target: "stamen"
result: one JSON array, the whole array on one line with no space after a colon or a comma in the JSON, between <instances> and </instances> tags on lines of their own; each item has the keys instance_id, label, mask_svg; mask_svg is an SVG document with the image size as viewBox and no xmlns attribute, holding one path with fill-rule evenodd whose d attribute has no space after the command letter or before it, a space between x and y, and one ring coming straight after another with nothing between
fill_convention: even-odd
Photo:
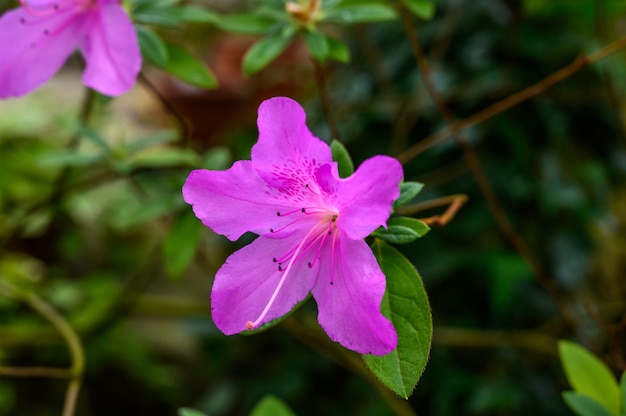
<instances>
[{"instance_id":1,"label":"stamen","mask_svg":"<svg viewBox=\"0 0 626 416\"><path fill-rule=\"evenodd\" d=\"M245 324L247 329L252 329L258 326L262 321L273 304L277 297L300 251L308 239L315 231L318 227L314 225L304 237L297 247L295 251L294 255L289 262L286 269L271 297L263 310L259 316L255 321L249 321ZM279 271L283 270L279 265Z\"/></svg>"},{"instance_id":2,"label":"stamen","mask_svg":"<svg viewBox=\"0 0 626 416\"><path fill-rule=\"evenodd\" d=\"M333 240L331 246L331 272L330 285L334 285L334 272L335 268L334 267L335 249L335 245L337 237L339 233L335 233L333 236Z\"/></svg>"}]
</instances>

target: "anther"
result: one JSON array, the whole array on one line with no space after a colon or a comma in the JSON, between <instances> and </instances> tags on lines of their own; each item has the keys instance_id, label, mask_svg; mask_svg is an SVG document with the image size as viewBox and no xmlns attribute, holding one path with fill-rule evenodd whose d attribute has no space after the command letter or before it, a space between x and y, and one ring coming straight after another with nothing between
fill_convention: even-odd
<instances>
[{"instance_id":1,"label":"anther","mask_svg":"<svg viewBox=\"0 0 626 416\"><path fill-rule=\"evenodd\" d=\"M272 228L270 228L270 232L273 233L274 231L274 229Z\"/></svg>"},{"instance_id":2,"label":"anther","mask_svg":"<svg viewBox=\"0 0 626 416\"><path fill-rule=\"evenodd\" d=\"M308 262L308 268L312 268L312 263L310 262Z\"/></svg>"},{"instance_id":3,"label":"anther","mask_svg":"<svg viewBox=\"0 0 626 416\"><path fill-rule=\"evenodd\" d=\"M308 183L304 186L307 188L309 188L309 184Z\"/></svg>"},{"instance_id":4,"label":"anther","mask_svg":"<svg viewBox=\"0 0 626 416\"><path fill-rule=\"evenodd\" d=\"M278 216L281 216L281 213L280 212L276 212L277 217Z\"/></svg>"},{"instance_id":5,"label":"anther","mask_svg":"<svg viewBox=\"0 0 626 416\"><path fill-rule=\"evenodd\" d=\"M306 211L305 208L302 208L301 211L303 213L307 212Z\"/></svg>"},{"instance_id":6,"label":"anther","mask_svg":"<svg viewBox=\"0 0 626 416\"><path fill-rule=\"evenodd\" d=\"M254 325L252 321L248 321L246 324L246 328L249 330L252 330L254 327Z\"/></svg>"},{"instance_id":7,"label":"anther","mask_svg":"<svg viewBox=\"0 0 626 416\"><path fill-rule=\"evenodd\" d=\"M272 260L273 262L277 262L277 258L274 257Z\"/></svg>"},{"instance_id":8,"label":"anther","mask_svg":"<svg viewBox=\"0 0 626 416\"><path fill-rule=\"evenodd\" d=\"M332 281L331 280L330 285L334 285L334 282Z\"/></svg>"},{"instance_id":9,"label":"anther","mask_svg":"<svg viewBox=\"0 0 626 416\"><path fill-rule=\"evenodd\" d=\"M281 265L279 263L278 270L278 271L282 271L283 270Z\"/></svg>"}]
</instances>

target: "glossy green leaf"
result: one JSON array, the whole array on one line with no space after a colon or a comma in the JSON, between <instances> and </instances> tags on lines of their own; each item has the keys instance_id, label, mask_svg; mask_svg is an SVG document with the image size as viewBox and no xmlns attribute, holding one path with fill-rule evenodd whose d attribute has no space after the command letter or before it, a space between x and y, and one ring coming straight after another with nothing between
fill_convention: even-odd
<instances>
[{"instance_id":1,"label":"glossy green leaf","mask_svg":"<svg viewBox=\"0 0 626 416\"><path fill-rule=\"evenodd\" d=\"M613 375L604 363L586 349L575 343L568 341L560 341L558 345L561 360L565 373L570 384L576 392L595 400L604 407L613 415L618 415L620 410L620 389Z\"/></svg>"},{"instance_id":2,"label":"glossy green leaf","mask_svg":"<svg viewBox=\"0 0 626 416\"><path fill-rule=\"evenodd\" d=\"M402 0L409 10L415 15L425 20L430 20L434 17L435 11L435 3L431 0Z\"/></svg>"},{"instance_id":3,"label":"glossy green leaf","mask_svg":"<svg viewBox=\"0 0 626 416\"><path fill-rule=\"evenodd\" d=\"M341 142L337 140L333 140L330 145L332 154L333 161L337 162L339 175L341 178L345 178L353 174L354 170L354 165L352 160L346 148Z\"/></svg>"},{"instance_id":4,"label":"glossy green leaf","mask_svg":"<svg viewBox=\"0 0 626 416\"><path fill-rule=\"evenodd\" d=\"M381 312L391 320L398 334L398 347L388 355L382 356L365 355L364 360L372 372L379 378L381 382L398 395L406 399L410 396L422 373L428 360L432 337L432 318L427 296L419 274L412 264L398 251L381 240L376 240L373 246L373 250L387 280L387 289L381 305Z\"/></svg>"},{"instance_id":5,"label":"glossy green leaf","mask_svg":"<svg viewBox=\"0 0 626 416\"><path fill-rule=\"evenodd\" d=\"M326 21L344 24L369 23L391 20L397 18L396 12L392 7L385 4L371 3L357 4L350 5L340 5L336 7L324 10L323 15L323 20Z\"/></svg>"},{"instance_id":6,"label":"glossy green leaf","mask_svg":"<svg viewBox=\"0 0 626 416\"><path fill-rule=\"evenodd\" d=\"M200 240L201 232L203 225L194 215L192 210L188 210L182 215L177 218L171 227L163 245L163 252L165 267L168 274L172 279L178 279L187 268L193 259Z\"/></svg>"},{"instance_id":7,"label":"glossy green leaf","mask_svg":"<svg viewBox=\"0 0 626 416\"><path fill-rule=\"evenodd\" d=\"M342 41L329 37L326 38L329 50L329 58L330 58L343 63L346 63L350 61L350 52L348 48Z\"/></svg>"},{"instance_id":8,"label":"glossy green leaf","mask_svg":"<svg viewBox=\"0 0 626 416\"><path fill-rule=\"evenodd\" d=\"M272 395L267 395L260 400L249 415L254 416L295 416L295 414L283 401L276 397Z\"/></svg>"},{"instance_id":9,"label":"glossy green leaf","mask_svg":"<svg viewBox=\"0 0 626 416\"><path fill-rule=\"evenodd\" d=\"M425 223L417 219L406 217L395 217L389 219L387 222L387 229L380 227L372 233L373 237L379 238L393 244L404 244L412 242L425 235L430 229Z\"/></svg>"},{"instance_id":10,"label":"glossy green leaf","mask_svg":"<svg viewBox=\"0 0 626 416\"><path fill-rule=\"evenodd\" d=\"M305 41L311 55L317 61L322 63L326 62L329 57L330 49L326 37L317 30L310 30L305 33Z\"/></svg>"},{"instance_id":11,"label":"glossy green leaf","mask_svg":"<svg viewBox=\"0 0 626 416\"><path fill-rule=\"evenodd\" d=\"M393 207L395 209L405 204L413 199L422 190L424 185L418 182L403 182L399 184L400 188L400 195L394 203Z\"/></svg>"},{"instance_id":12,"label":"glossy green leaf","mask_svg":"<svg viewBox=\"0 0 626 416\"><path fill-rule=\"evenodd\" d=\"M217 81L212 73L204 63L183 49L175 45L167 44L167 48L169 59L167 64L164 69L171 74L190 84L203 88L215 88L217 85Z\"/></svg>"},{"instance_id":13,"label":"glossy green leaf","mask_svg":"<svg viewBox=\"0 0 626 416\"><path fill-rule=\"evenodd\" d=\"M263 38L255 43L246 53L243 60L243 71L246 76L252 75L264 68L284 51L289 44L293 36L293 31L287 31L280 34Z\"/></svg>"},{"instance_id":14,"label":"glossy green leaf","mask_svg":"<svg viewBox=\"0 0 626 416\"><path fill-rule=\"evenodd\" d=\"M579 416L616 416L611 413L595 400L588 396L583 394L577 393L573 391L568 391L563 393L563 399L574 413Z\"/></svg>"},{"instance_id":15,"label":"glossy green leaf","mask_svg":"<svg viewBox=\"0 0 626 416\"><path fill-rule=\"evenodd\" d=\"M247 34L256 34L260 35L266 33L272 26L276 24L275 20L255 14L235 14L233 15L223 16L215 22L216 26L225 31L229 32Z\"/></svg>"},{"instance_id":16,"label":"glossy green leaf","mask_svg":"<svg viewBox=\"0 0 626 416\"><path fill-rule=\"evenodd\" d=\"M178 411L178 416L207 416L206 414L196 410L189 408L180 408Z\"/></svg>"},{"instance_id":17,"label":"glossy green leaf","mask_svg":"<svg viewBox=\"0 0 626 416\"><path fill-rule=\"evenodd\" d=\"M179 26L180 21L176 15L172 12L172 8L166 7L159 8L155 7L156 8L142 9L133 13L133 20L138 23L163 26L174 27Z\"/></svg>"},{"instance_id":18,"label":"glossy green leaf","mask_svg":"<svg viewBox=\"0 0 626 416\"><path fill-rule=\"evenodd\" d=\"M168 53L167 48L163 40L151 29L145 26L139 25L135 25L142 56L144 57L153 64L158 67L162 68L166 66L168 61Z\"/></svg>"}]
</instances>

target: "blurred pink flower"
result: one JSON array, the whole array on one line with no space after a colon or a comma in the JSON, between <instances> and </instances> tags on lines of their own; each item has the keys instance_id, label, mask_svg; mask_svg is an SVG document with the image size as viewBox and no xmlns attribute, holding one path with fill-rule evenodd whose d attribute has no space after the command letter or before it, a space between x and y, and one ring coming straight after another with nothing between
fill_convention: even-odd
<instances>
[{"instance_id":1,"label":"blurred pink flower","mask_svg":"<svg viewBox=\"0 0 626 416\"><path fill-rule=\"evenodd\" d=\"M311 292L318 305L318 320L331 339L350 349L366 354L385 355L397 346L397 334L391 323L381 314L380 307L386 284L385 278L370 248L363 239L378 227L386 224L394 201L398 196L403 173L400 163L391 157L375 156L365 161L350 178L340 179L328 145L312 135L305 123L305 113L298 103L288 98L274 98L261 103L258 117L259 139L252 149L251 160L236 161L227 171L194 170L189 176L183 188L185 202L192 204L195 215L216 232L236 241L247 230L260 235L255 241L231 255L217 272L211 295L213 319L218 328L228 335L255 328L284 315Z\"/></svg>"},{"instance_id":2,"label":"blurred pink flower","mask_svg":"<svg viewBox=\"0 0 626 416\"><path fill-rule=\"evenodd\" d=\"M50 79L61 67L73 51L78 48L85 58L86 66L82 79L84 84L106 95L113 96L123 94L133 86L141 66L141 56L134 26L117 0L22 0L22 7L8 12L0 18L0 98L13 97L23 95L38 87Z\"/></svg>"}]
</instances>

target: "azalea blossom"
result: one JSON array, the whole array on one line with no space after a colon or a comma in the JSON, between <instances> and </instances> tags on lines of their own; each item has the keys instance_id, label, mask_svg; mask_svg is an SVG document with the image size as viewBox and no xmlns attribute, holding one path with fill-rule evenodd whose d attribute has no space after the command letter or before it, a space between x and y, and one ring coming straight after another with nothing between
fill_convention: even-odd
<instances>
[{"instance_id":1,"label":"azalea blossom","mask_svg":"<svg viewBox=\"0 0 626 416\"><path fill-rule=\"evenodd\" d=\"M79 49L86 61L86 66L82 79L84 84L106 95L113 96L123 94L133 86L141 66L141 56L136 33L133 24L117 0L22 0L20 8L9 11L0 18L0 98L21 96L40 86L51 78L61 67L74 50Z\"/></svg>"},{"instance_id":2,"label":"azalea blossom","mask_svg":"<svg viewBox=\"0 0 626 416\"><path fill-rule=\"evenodd\" d=\"M213 320L219 329L229 335L256 328L285 314L311 292L318 305L318 321L330 338L348 348L361 353L383 355L392 351L397 345L397 334L390 321L381 314L380 307L386 284L385 277L364 238L381 225L385 225L392 209L392 203L399 195L399 184L403 177L402 167L397 160L387 156L375 156L365 161L350 178L340 178L329 145L312 135L306 125L304 109L292 99L278 97L261 103L258 115L259 140L252 148L251 160L237 161L226 171L195 170L191 172L183 188L184 200L193 206L194 213L208 227L234 241L247 231L260 235L253 242L232 254L216 274L211 296Z\"/></svg>"}]
</instances>

